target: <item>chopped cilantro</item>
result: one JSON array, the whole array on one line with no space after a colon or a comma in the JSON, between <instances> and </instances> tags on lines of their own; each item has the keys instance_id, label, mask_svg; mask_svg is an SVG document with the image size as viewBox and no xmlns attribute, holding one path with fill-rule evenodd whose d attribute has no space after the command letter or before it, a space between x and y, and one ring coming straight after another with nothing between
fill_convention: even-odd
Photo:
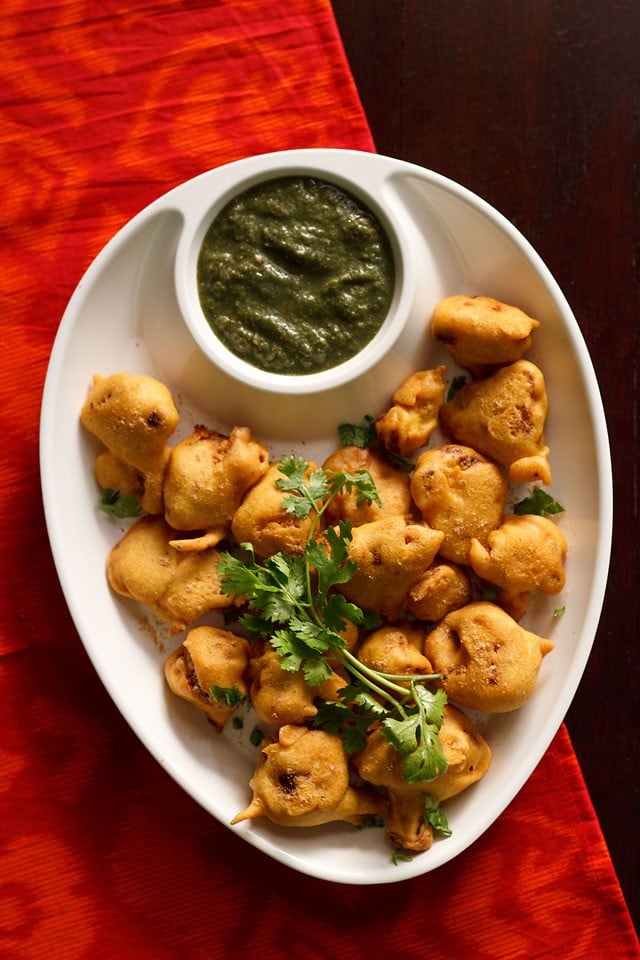
<instances>
[{"instance_id":1,"label":"chopped cilantro","mask_svg":"<svg viewBox=\"0 0 640 960\"><path fill-rule=\"evenodd\" d=\"M234 708L241 704L246 699L245 696L239 688L235 686L229 687L225 687L214 685L209 690L209 697L212 702L221 703L230 708Z\"/></svg>"},{"instance_id":2,"label":"chopped cilantro","mask_svg":"<svg viewBox=\"0 0 640 960\"><path fill-rule=\"evenodd\" d=\"M112 516L119 519L137 517L141 515L142 511L139 499L136 495L130 494L122 494L118 489L104 488L101 492L99 503L100 509Z\"/></svg>"},{"instance_id":3,"label":"chopped cilantro","mask_svg":"<svg viewBox=\"0 0 640 960\"><path fill-rule=\"evenodd\" d=\"M466 377L463 375L459 375L454 377L451 382L446 396L446 401L449 402L461 388L465 385L466 381Z\"/></svg>"},{"instance_id":4,"label":"chopped cilantro","mask_svg":"<svg viewBox=\"0 0 640 960\"><path fill-rule=\"evenodd\" d=\"M533 489L530 495L514 505L513 511L515 515L533 514L541 516L557 514L565 511L564 507L559 504L551 495L539 487Z\"/></svg>"}]
</instances>

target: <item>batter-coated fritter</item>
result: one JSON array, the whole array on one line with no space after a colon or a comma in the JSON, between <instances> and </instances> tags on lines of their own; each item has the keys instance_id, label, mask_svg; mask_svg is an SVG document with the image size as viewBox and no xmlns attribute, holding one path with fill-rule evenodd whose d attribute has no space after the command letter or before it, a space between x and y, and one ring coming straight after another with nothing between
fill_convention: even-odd
<instances>
[{"instance_id":1,"label":"batter-coated fritter","mask_svg":"<svg viewBox=\"0 0 640 960\"><path fill-rule=\"evenodd\" d=\"M444 401L445 387L444 377L445 367L440 366L432 370L419 371L411 375L395 392L392 397L393 404L387 411L376 418L375 429L379 441L389 451L404 457L410 457L426 444L437 426L439 410Z\"/></svg>"},{"instance_id":2,"label":"batter-coated fritter","mask_svg":"<svg viewBox=\"0 0 640 960\"><path fill-rule=\"evenodd\" d=\"M415 581L431 564L443 540L443 534L430 528L427 524L416 522L400 517L391 517L363 524L353 529L348 555L357 562L358 566L353 578L339 588L346 597L361 607L376 612L392 621L397 620L410 587Z\"/></svg>"},{"instance_id":3,"label":"batter-coated fritter","mask_svg":"<svg viewBox=\"0 0 640 960\"><path fill-rule=\"evenodd\" d=\"M244 820L264 817L281 826L308 827L335 821L345 821L356 825L366 816L381 814L385 807L384 801L372 792L350 786L347 760L340 737L317 730L309 730L304 727L288 725L279 729L277 741L263 746L260 762L250 782L253 798L249 806L233 818L232 825Z\"/></svg>"},{"instance_id":4,"label":"batter-coated fritter","mask_svg":"<svg viewBox=\"0 0 640 960\"><path fill-rule=\"evenodd\" d=\"M375 630L364 639L357 649L357 659L366 666L380 672L401 675L423 675L433 673L431 665L422 652L425 631L421 626L406 622L401 624L384 626Z\"/></svg>"},{"instance_id":5,"label":"batter-coated fritter","mask_svg":"<svg viewBox=\"0 0 640 960\"><path fill-rule=\"evenodd\" d=\"M431 328L433 337L446 348L456 363L478 375L483 375L487 368L511 363L521 358L531 345L533 331L540 325L539 321L529 316L519 308L487 296L459 294L445 298L436 305L432 315Z\"/></svg>"},{"instance_id":6,"label":"batter-coated fritter","mask_svg":"<svg viewBox=\"0 0 640 960\"><path fill-rule=\"evenodd\" d=\"M433 833L424 821L424 793L441 802L458 794L479 780L487 771L491 758L491 749L468 717L459 709L448 703L444 709L444 718L439 737L447 764L447 771L428 782L408 783L403 774L401 756L377 728L370 733L364 750L354 758L354 764L362 780L388 789L390 806L386 823L387 831L395 846L418 852L428 849L433 841Z\"/></svg>"},{"instance_id":7,"label":"batter-coated fritter","mask_svg":"<svg viewBox=\"0 0 640 960\"><path fill-rule=\"evenodd\" d=\"M206 714L218 729L222 729L247 693L245 677L249 659L249 647L246 640L228 630L210 626L199 626L190 630L182 645L168 657L165 663L165 677L172 692ZM238 702L231 707L223 695L218 698L212 692L213 687L237 693Z\"/></svg>"},{"instance_id":8,"label":"batter-coated fritter","mask_svg":"<svg viewBox=\"0 0 640 960\"><path fill-rule=\"evenodd\" d=\"M144 480L142 507L147 513L162 513L162 487L165 468L170 452L167 441L178 425L179 416L169 389L151 376L116 373L105 377L95 374L90 391L82 408L80 418L84 427L92 433L120 460L139 471Z\"/></svg>"},{"instance_id":9,"label":"batter-coated fritter","mask_svg":"<svg viewBox=\"0 0 640 960\"><path fill-rule=\"evenodd\" d=\"M433 564L412 586L407 596L405 606L406 612L422 621L436 622L442 619L450 612L469 603L472 598L472 586L469 576L461 567L450 563L442 562Z\"/></svg>"},{"instance_id":10,"label":"batter-coated fritter","mask_svg":"<svg viewBox=\"0 0 640 960\"><path fill-rule=\"evenodd\" d=\"M97 456L95 464L95 477L100 488L104 490L117 490L122 494L142 497L144 490L144 478L138 470L113 455L110 450L104 450Z\"/></svg>"},{"instance_id":11,"label":"batter-coated fritter","mask_svg":"<svg viewBox=\"0 0 640 960\"><path fill-rule=\"evenodd\" d=\"M175 550L169 543L176 537L176 533L160 516L145 516L136 521L110 552L107 565L108 580L113 590L122 596L142 602L159 618L169 623L174 633L183 630L207 611L231 606L234 599L221 593L221 582L218 570L221 555L214 549L184 553Z\"/></svg>"},{"instance_id":12,"label":"batter-coated fritter","mask_svg":"<svg viewBox=\"0 0 640 960\"><path fill-rule=\"evenodd\" d=\"M252 438L251 431L246 427L234 427L229 437L201 426L197 426L192 434L173 448L167 466L164 483L165 520L176 530L192 531L199 530L207 532L200 540L188 539L176 541L175 546L182 549L192 549L215 545L228 534L233 517L247 491L266 473L269 465L269 457L266 447Z\"/></svg>"},{"instance_id":13,"label":"batter-coated fritter","mask_svg":"<svg viewBox=\"0 0 640 960\"><path fill-rule=\"evenodd\" d=\"M276 482L284 477L277 464L273 464L255 486L248 491L232 520L231 530L238 543L249 542L253 545L257 558L264 559L281 551L295 555L303 553L308 539L312 521L311 517L298 518L284 510L282 503L287 494L276 486ZM307 474L316 469L318 464L310 463Z\"/></svg>"},{"instance_id":14,"label":"batter-coated fritter","mask_svg":"<svg viewBox=\"0 0 640 960\"><path fill-rule=\"evenodd\" d=\"M250 696L252 707L260 721L273 726L283 726L288 724L301 725L317 714L316 699L327 700L335 700L340 689L346 685L346 681L336 674L320 685L312 688L307 683L301 670L293 672L282 668L279 656L268 643L256 648L252 653L250 664Z\"/></svg>"},{"instance_id":15,"label":"batter-coated fritter","mask_svg":"<svg viewBox=\"0 0 640 960\"><path fill-rule=\"evenodd\" d=\"M516 483L540 481L549 486L551 482L551 473L548 461L549 450L544 441L544 428L548 406L544 377L538 367L526 360L520 360L499 370L491 377L466 384L440 410L440 420L444 431L458 442L470 446L508 468L510 482Z\"/></svg>"},{"instance_id":16,"label":"batter-coated fritter","mask_svg":"<svg viewBox=\"0 0 640 960\"><path fill-rule=\"evenodd\" d=\"M557 594L565 585L565 571L564 566L567 554L567 541L559 527L545 516L528 515L507 515L498 529L489 534L484 545L477 540L472 541L470 551L470 563L475 573L480 577L498 586L512 594L538 589L547 594Z\"/></svg>"},{"instance_id":17,"label":"batter-coated fritter","mask_svg":"<svg viewBox=\"0 0 640 960\"><path fill-rule=\"evenodd\" d=\"M423 452L418 458L411 483L412 496L424 520L432 527L443 532L440 554L449 561L460 564L468 564L469 549L472 538L484 539L490 531L499 526L507 499L508 489L506 481L500 468L470 447L451 444Z\"/></svg>"},{"instance_id":18,"label":"batter-coated fritter","mask_svg":"<svg viewBox=\"0 0 640 960\"><path fill-rule=\"evenodd\" d=\"M382 505L365 502L358 504L359 493L355 490L339 494L333 500L326 512L327 522L335 525L341 520L350 520L354 526L390 515L406 516L410 511L411 505L410 482L409 476L403 471L391 465L384 457L369 448L347 446L336 451L327 458L323 465L324 470L329 474L337 472L344 472L355 474L361 471L368 471L374 480Z\"/></svg>"},{"instance_id":19,"label":"batter-coated fritter","mask_svg":"<svg viewBox=\"0 0 640 960\"><path fill-rule=\"evenodd\" d=\"M425 637L424 652L433 665L435 671L442 674L442 686L450 699L464 706L489 713L501 713L516 709L526 702L534 690L543 657L553 649L553 642L524 629L503 610L492 603L481 601L466 606L449 614Z\"/></svg>"}]
</instances>

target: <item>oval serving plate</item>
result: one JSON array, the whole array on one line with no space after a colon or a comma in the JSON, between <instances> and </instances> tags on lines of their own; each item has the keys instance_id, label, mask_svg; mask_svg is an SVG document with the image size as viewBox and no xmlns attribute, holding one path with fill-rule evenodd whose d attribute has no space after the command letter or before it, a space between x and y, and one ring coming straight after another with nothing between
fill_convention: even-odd
<instances>
[{"instance_id":1,"label":"oval serving plate","mask_svg":"<svg viewBox=\"0 0 640 960\"><path fill-rule=\"evenodd\" d=\"M265 853L303 873L336 882L362 884L395 882L434 870L467 848L493 823L530 776L562 722L584 670L595 635L606 585L612 525L611 466L604 415L592 366L577 323L550 272L520 233L488 204L458 185L421 167L382 156L342 150L300 150L253 157L212 170L172 190L139 213L105 247L85 273L69 303L54 343L43 395L40 444L42 488L48 532L60 582L83 645L118 709L159 763L200 804L225 825L246 805L257 753L236 730L217 735L202 715L167 692L162 669L165 658L181 641L145 620L141 608L113 596L105 579L106 554L126 529L101 514L93 469L96 447L79 425L79 412L94 373L126 372L154 374L172 389L182 415L176 440L198 422L223 430L244 423L269 446L273 459L293 450L320 462L338 444L336 426L385 409L393 391L411 371L446 363L449 379L458 372L429 336L427 322L436 301L454 292L481 293L514 303L541 321L528 357L543 369L551 404L544 437L551 448L552 493L567 509L558 521L569 542L566 588L561 596L541 599L529 611L522 625L554 640L556 649L545 659L533 697L518 712L477 719L493 750L493 764L484 779L444 806L454 834L408 862L393 864L384 832L336 824L310 829L282 829L261 820L229 828ZM189 335L180 312L176 281L181 240L203 213L234 190L268 173L311 173L349 186L363 184L402 235L408 319L401 335L379 364L344 387L296 397L269 394L230 380L206 360Z\"/></svg>"}]
</instances>

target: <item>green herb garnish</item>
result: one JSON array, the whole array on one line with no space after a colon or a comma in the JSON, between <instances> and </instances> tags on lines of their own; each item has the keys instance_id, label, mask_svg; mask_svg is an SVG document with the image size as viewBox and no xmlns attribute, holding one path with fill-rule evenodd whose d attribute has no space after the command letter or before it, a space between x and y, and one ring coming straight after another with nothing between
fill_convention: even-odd
<instances>
[{"instance_id":1,"label":"green herb garnish","mask_svg":"<svg viewBox=\"0 0 640 960\"><path fill-rule=\"evenodd\" d=\"M439 801L425 793L425 821L432 829L446 837L451 836L452 832L450 828L446 817L440 807Z\"/></svg>"},{"instance_id":2,"label":"green herb garnish","mask_svg":"<svg viewBox=\"0 0 640 960\"><path fill-rule=\"evenodd\" d=\"M141 516L142 510L139 499L136 495L130 494L122 494L118 489L104 488L101 492L99 503L100 509L112 516L118 518L129 518Z\"/></svg>"},{"instance_id":3,"label":"green herb garnish","mask_svg":"<svg viewBox=\"0 0 640 960\"><path fill-rule=\"evenodd\" d=\"M345 423L339 424L338 433L342 446L354 446L364 449L369 447L379 452L394 466L405 472L410 472L414 467L414 463L410 458L404 457L387 449L379 442L375 426L375 417L366 414L361 425Z\"/></svg>"},{"instance_id":4,"label":"green herb garnish","mask_svg":"<svg viewBox=\"0 0 640 960\"><path fill-rule=\"evenodd\" d=\"M209 697L212 702L223 704L230 708L234 708L243 703L246 698L242 691L237 686L225 687L215 685L209 688Z\"/></svg>"},{"instance_id":5,"label":"green herb garnish","mask_svg":"<svg viewBox=\"0 0 640 960\"><path fill-rule=\"evenodd\" d=\"M346 647L343 633L349 622L371 630L380 620L349 601L333 588L350 581L358 566L349 556L351 524L345 520L321 533L321 520L328 506L339 493L357 491L358 502L381 502L369 471L326 473L321 467L309 473L309 464L302 458L291 456L281 458L278 486L284 493L283 509L297 518L312 517L304 554L295 557L281 551L258 564L250 544L242 544L246 559L225 552L220 563L222 593L246 599L249 612L239 620L251 637L267 637L278 654L282 668L293 672L301 670L309 686L317 687L334 672L330 661L338 661L352 678L337 702L322 704L315 724L329 731L342 734L347 751L360 750L366 741L366 729L373 720L380 720L382 733L403 758L405 776L412 783L430 780L447 769L438 734L447 697L441 689L433 693L424 684L441 678L438 674L402 676L384 673L365 666Z\"/></svg>"},{"instance_id":6,"label":"green herb garnish","mask_svg":"<svg viewBox=\"0 0 640 960\"><path fill-rule=\"evenodd\" d=\"M446 396L446 402L449 402L464 385L466 384L467 380L464 375L460 375L454 377L451 382Z\"/></svg>"},{"instance_id":7,"label":"green herb garnish","mask_svg":"<svg viewBox=\"0 0 640 960\"><path fill-rule=\"evenodd\" d=\"M513 509L514 514L518 515L531 514L542 516L557 514L563 512L565 508L558 503L552 496L540 487L535 487L530 495L516 504Z\"/></svg>"}]
</instances>

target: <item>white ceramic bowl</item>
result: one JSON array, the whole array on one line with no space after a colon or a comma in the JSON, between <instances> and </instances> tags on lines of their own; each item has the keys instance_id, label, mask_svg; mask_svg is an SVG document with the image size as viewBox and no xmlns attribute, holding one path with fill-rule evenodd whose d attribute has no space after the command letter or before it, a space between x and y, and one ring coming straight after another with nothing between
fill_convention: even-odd
<instances>
[{"instance_id":1,"label":"white ceramic bowl","mask_svg":"<svg viewBox=\"0 0 640 960\"><path fill-rule=\"evenodd\" d=\"M525 626L556 641L555 651L545 658L534 696L516 713L478 719L494 753L490 771L479 783L447 803L446 810L454 834L408 862L393 866L383 832L333 825L311 830L282 829L261 821L234 826L237 836L302 873L344 883L389 883L433 870L465 850L493 823L529 777L560 725L582 675L594 639L606 583L610 547L612 502L610 460L605 422L596 380L579 327L553 277L529 244L508 221L475 195L437 174L394 159L352 151L314 150L271 154L229 164L190 180L152 203L118 233L90 266L70 301L54 344L44 391L41 424L41 475L47 526L61 585L85 649L118 708L157 760L195 800L226 825L245 804L256 753L233 731L216 737L202 716L166 691L162 663L181 638L140 630L141 610L111 594L104 574L106 554L125 529L99 513L93 467L96 447L79 426L78 415L94 373L151 373L169 384L182 411L182 434L196 422L222 428L244 423L269 444L274 459L292 449L320 462L338 445L337 423L358 421L387 407L392 391L412 370L450 363L428 334L427 323L434 303L454 292L480 292L518 305L541 321L530 356L543 369L551 402L545 437L551 449L554 495L567 509L558 521L568 539L567 586L561 597L543 598L528 612ZM207 357L183 320L184 301L178 277L208 214L243 182L290 170L313 171L329 180L359 185L397 232L404 280L401 331L353 379L294 393L240 380ZM563 605L566 612L556 619L552 612Z\"/></svg>"},{"instance_id":2,"label":"white ceramic bowl","mask_svg":"<svg viewBox=\"0 0 640 960\"><path fill-rule=\"evenodd\" d=\"M274 170L265 158L250 161L231 191L220 194L214 181L211 202L206 204L206 194L194 197L177 247L175 277L177 298L184 321L196 344L213 365L237 381L240 387L250 386L273 395L292 395L308 396L341 387L366 374L390 353L408 321L414 297L415 279L412 259L407 243L407 234L392 207L387 210L380 206L376 197L347 173L331 174L332 184L352 195L375 215L385 231L391 247L395 271L395 287L391 304L381 328L364 349L345 362L322 371L304 375L285 375L266 371L243 360L226 347L213 330L202 309L197 286L197 262L204 238L213 220L233 197L274 178ZM290 163L278 156L277 177L320 177L325 171L312 156L305 162L296 161L295 154Z\"/></svg>"}]
</instances>

